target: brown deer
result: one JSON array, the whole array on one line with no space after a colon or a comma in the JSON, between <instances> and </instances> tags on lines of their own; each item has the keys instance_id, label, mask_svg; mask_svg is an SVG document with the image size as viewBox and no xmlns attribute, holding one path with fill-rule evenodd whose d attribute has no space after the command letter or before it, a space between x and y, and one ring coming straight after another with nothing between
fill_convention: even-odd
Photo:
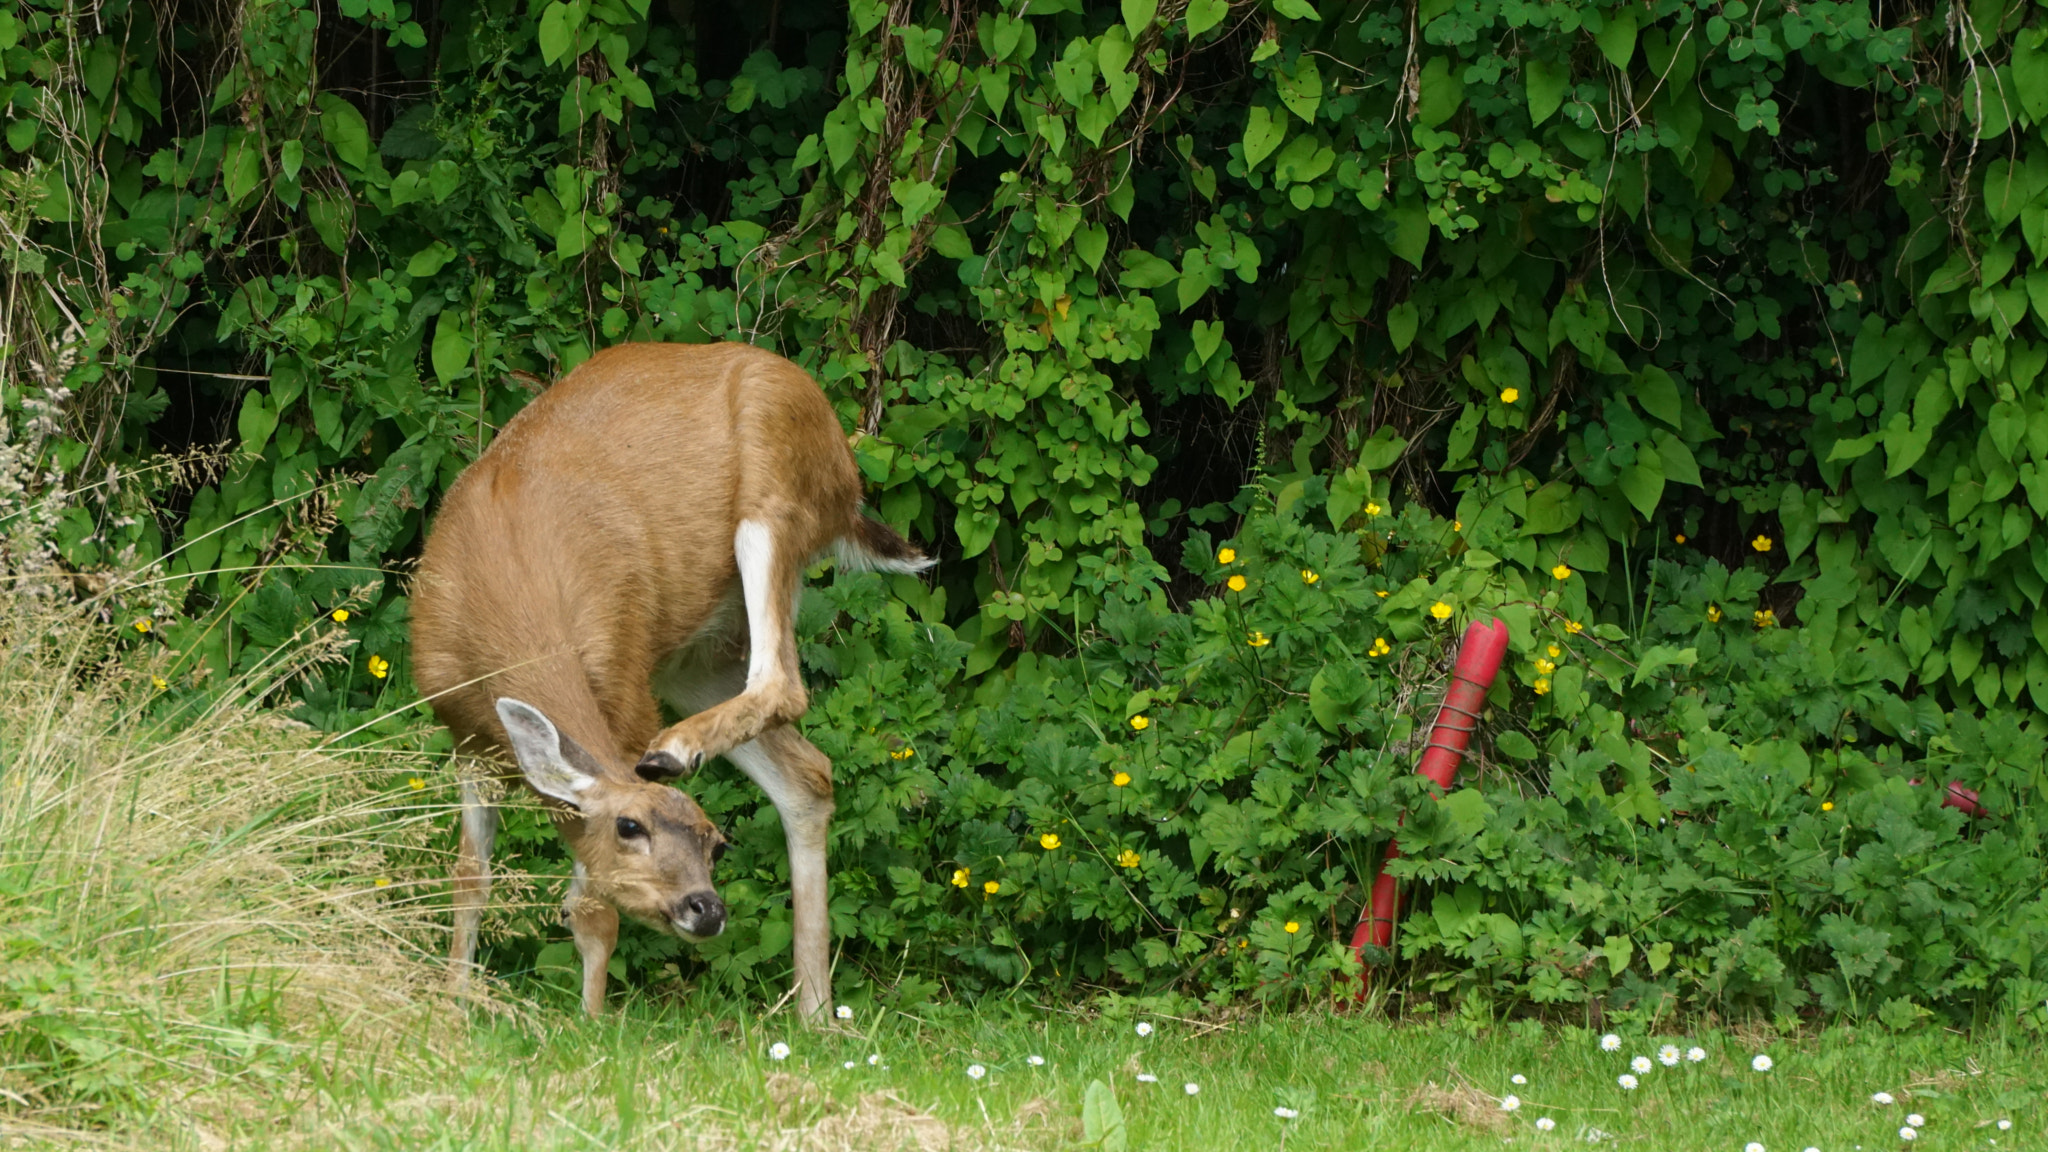
<instances>
[{"instance_id":1,"label":"brown deer","mask_svg":"<svg viewBox=\"0 0 2048 1152\"><path fill-rule=\"evenodd\" d=\"M466 751L506 753L533 790L562 806L553 817L576 862L563 912L583 963L583 1007L599 1014L621 913L693 941L719 935L727 917L711 876L726 841L698 806L668 781L723 755L762 788L781 815L790 861L795 990L800 1011L811 1016L831 1002L826 844L833 799L830 761L794 728L807 706L792 624L803 571L817 554L835 549L840 565L916 573L931 563L897 533L862 514L860 480L843 429L817 383L788 359L748 346L621 345L596 354L521 411L447 493L424 551L412 599L415 680ZM497 813L479 788L464 784L451 956L458 981L469 973L488 887ZM662 730L656 696L687 718Z\"/></svg>"}]
</instances>

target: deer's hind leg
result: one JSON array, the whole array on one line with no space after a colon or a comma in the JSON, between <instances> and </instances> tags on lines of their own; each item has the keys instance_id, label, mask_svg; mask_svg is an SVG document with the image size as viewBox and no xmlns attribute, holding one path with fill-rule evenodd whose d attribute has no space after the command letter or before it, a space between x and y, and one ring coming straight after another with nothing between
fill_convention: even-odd
<instances>
[{"instance_id":1,"label":"deer's hind leg","mask_svg":"<svg viewBox=\"0 0 2048 1152\"><path fill-rule=\"evenodd\" d=\"M500 814L479 782L467 779L461 783L461 831L453 873L454 929L450 946L451 976L458 988L466 986L472 975L481 919L491 889L491 857Z\"/></svg>"}]
</instances>

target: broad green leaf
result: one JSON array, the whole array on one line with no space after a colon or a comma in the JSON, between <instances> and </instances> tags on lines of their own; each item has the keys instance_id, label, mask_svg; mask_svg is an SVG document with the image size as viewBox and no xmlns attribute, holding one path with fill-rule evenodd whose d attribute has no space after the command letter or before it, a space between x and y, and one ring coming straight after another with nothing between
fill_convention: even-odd
<instances>
[{"instance_id":1,"label":"broad green leaf","mask_svg":"<svg viewBox=\"0 0 2048 1152\"><path fill-rule=\"evenodd\" d=\"M1419 309L1413 301L1404 301L1389 309L1386 316L1386 326L1389 338L1397 352L1406 350L1413 341L1419 327Z\"/></svg>"},{"instance_id":2,"label":"broad green leaf","mask_svg":"<svg viewBox=\"0 0 2048 1152\"><path fill-rule=\"evenodd\" d=\"M2011 75L2018 102L2029 118L2037 124L2048 121L2048 44L2048 28L2035 27L2022 29L2016 36L2010 62Z\"/></svg>"},{"instance_id":3,"label":"broad green leaf","mask_svg":"<svg viewBox=\"0 0 2048 1152\"><path fill-rule=\"evenodd\" d=\"M1320 22L1320 15L1308 0L1273 0L1273 7L1276 12L1291 19L1302 19Z\"/></svg>"},{"instance_id":4,"label":"broad green leaf","mask_svg":"<svg viewBox=\"0 0 2048 1152\"><path fill-rule=\"evenodd\" d=\"M979 78L979 89L992 114L1000 116L1008 100L1011 83L1010 69L1000 64L991 64L980 69L977 74Z\"/></svg>"},{"instance_id":5,"label":"broad green leaf","mask_svg":"<svg viewBox=\"0 0 2048 1152\"><path fill-rule=\"evenodd\" d=\"M1594 37L1602 54L1614 67L1625 71L1634 53L1637 34L1637 16L1632 8L1607 9L1605 15L1605 27Z\"/></svg>"},{"instance_id":6,"label":"broad green leaf","mask_svg":"<svg viewBox=\"0 0 2048 1152\"><path fill-rule=\"evenodd\" d=\"M1695 648L1679 648L1674 645L1654 645L1643 653L1631 683L1638 686L1672 667L1693 667L1697 661L1697 652Z\"/></svg>"},{"instance_id":7,"label":"broad green leaf","mask_svg":"<svg viewBox=\"0 0 2048 1152\"><path fill-rule=\"evenodd\" d=\"M1149 27L1157 16L1158 0L1122 0L1121 8L1124 24L1133 40Z\"/></svg>"},{"instance_id":8,"label":"broad green leaf","mask_svg":"<svg viewBox=\"0 0 2048 1152\"><path fill-rule=\"evenodd\" d=\"M1262 105L1254 105L1250 110L1243 138L1246 169L1255 169L1284 142L1286 133L1285 120L1276 120L1270 109Z\"/></svg>"},{"instance_id":9,"label":"broad green leaf","mask_svg":"<svg viewBox=\"0 0 2048 1152\"><path fill-rule=\"evenodd\" d=\"M1540 125L1559 109L1570 80L1568 65L1554 63L1548 60L1531 57L1525 65L1523 75L1529 113L1533 125Z\"/></svg>"},{"instance_id":10,"label":"broad green leaf","mask_svg":"<svg viewBox=\"0 0 2048 1152\"><path fill-rule=\"evenodd\" d=\"M304 154L304 143L297 139L289 139L280 146L279 158L282 171L287 180L296 180L303 164Z\"/></svg>"},{"instance_id":11,"label":"broad green leaf","mask_svg":"<svg viewBox=\"0 0 2048 1152\"><path fill-rule=\"evenodd\" d=\"M1421 204L1411 204L1391 209L1384 214L1391 223L1392 233L1388 240L1389 248L1399 257L1418 269L1422 267L1431 233L1431 228L1426 210Z\"/></svg>"},{"instance_id":12,"label":"broad green leaf","mask_svg":"<svg viewBox=\"0 0 2048 1152\"><path fill-rule=\"evenodd\" d=\"M1653 514L1661 499L1665 483L1661 457L1638 452L1635 463L1619 469L1619 486L1630 503L1647 519Z\"/></svg>"},{"instance_id":13,"label":"broad green leaf","mask_svg":"<svg viewBox=\"0 0 2048 1152\"><path fill-rule=\"evenodd\" d=\"M1306 53L1298 58L1293 69L1279 71L1276 79L1280 97L1285 106L1306 122L1313 123L1322 98L1323 86L1315 57Z\"/></svg>"},{"instance_id":14,"label":"broad green leaf","mask_svg":"<svg viewBox=\"0 0 2048 1152\"><path fill-rule=\"evenodd\" d=\"M1354 711L1365 687L1364 677L1348 663L1327 664L1312 678L1309 691L1310 712L1320 726L1332 734L1343 734L1345 721L1356 719Z\"/></svg>"},{"instance_id":15,"label":"broad green leaf","mask_svg":"<svg viewBox=\"0 0 2048 1152\"><path fill-rule=\"evenodd\" d=\"M1460 70L1453 69L1451 57L1441 55L1431 57L1420 72L1417 111L1417 121L1426 127L1434 128L1448 120L1463 103L1464 85Z\"/></svg>"},{"instance_id":16,"label":"broad green leaf","mask_svg":"<svg viewBox=\"0 0 2048 1152\"><path fill-rule=\"evenodd\" d=\"M1558 714L1566 716L1576 716L1585 706L1584 684L1585 673L1583 666L1578 664L1567 664L1557 669L1552 678L1552 694Z\"/></svg>"},{"instance_id":17,"label":"broad green leaf","mask_svg":"<svg viewBox=\"0 0 2048 1152\"><path fill-rule=\"evenodd\" d=\"M1141 249L1132 248L1125 251L1120 258L1123 269L1118 282L1124 286L1139 289L1152 289L1172 282L1180 275L1174 264Z\"/></svg>"},{"instance_id":18,"label":"broad green leaf","mask_svg":"<svg viewBox=\"0 0 2048 1152\"><path fill-rule=\"evenodd\" d=\"M575 13L570 4L561 0L555 0L543 10L538 29L538 42L544 63L554 65L568 53L574 44L576 29L572 24Z\"/></svg>"},{"instance_id":19,"label":"broad green leaf","mask_svg":"<svg viewBox=\"0 0 2048 1152\"><path fill-rule=\"evenodd\" d=\"M1204 363L1214 356L1221 344L1223 336L1223 324L1219 321L1210 321L1196 320L1191 325L1192 337L1197 361Z\"/></svg>"},{"instance_id":20,"label":"broad green leaf","mask_svg":"<svg viewBox=\"0 0 2048 1152\"><path fill-rule=\"evenodd\" d=\"M1528 737L1519 731L1509 729L1499 732L1494 739L1495 748L1503 754L1513 759L1525 761L1534 759L1538 753L1538 748Z\"/></svg>"},{"instance_id":21,"label":"broad green leaf","mask_svg":"<svg viewBox=\"0 0 2048 1152\"><path fill-rule=\"evenodd\" d=\"M239 205L252 194L261 182L261 146L253 135L241 134L229 143L222 167L223 189L230 205Z\"/></svg>"},{"instance_id":22,"label":"broad green leaf","mask_svg":"<svg viewBox=\"0 0 2048 1152\"><path fill-rule=\"evenodd\" d=\"M1451 792L1442 799L1441 805L1450 818L1459 835L1470 838L1482 831L1494 811L1478 790L1468 787Z\"/></svg>"},{"instance_id":23,"label":"broad green leaf","mask_svg":"<svg viewBox=\"0 0 2048 1152\"><path fill-rule=\"evenodd\" d=\"M417 278L432 277L457 255L453 248L443 242L435 241L413 255L408 262L406 269L408 275Z\"/></svg>"},{"instance_id":24,"label":"broad green leaf","mask_svg":"<svg viewBox=\"0 0 2048 1152\"><path fill-rule=\"evenodd\" d=\"M1219 25L1228 13L1228 0L1189 0L1185 15L1186 28L1191 39Z\"/></svg>"},{"instance_id":25,"label":"broad green leaf","mask_svg":"<svg viewBox=\"0 0 2048 1152\"><path fill-rule=\"evenodd\" d=\"M1574 487L1563 481L1552 481L1539 488L1528 497L1522 532L1526 535L1544 535L1564 532L1577 525L1581 514L1580 501Z\"/></svg>"},{"instance_id":26,"label":"broad green leaf","mask_svg":"<svg viewBox=\"0 0 2048 1152\"><path fill-rule=\"evenodd\" d=\"M1611 975L1618 976L1627 968L1633 957L1635 945L1629 936L1606 936L1601 952L1607 959Z\"/></svg>"},{"instance_id":27,"label":"broad green leaf","mask_svg":"<svg viewBox=\"0 0 2048 1152\"><path fill-rule=\"evenodd\" d=\"M279 419L279 413L268 394L253 388L244 394L237 421L237 429L244 453L260 454L269 441Z\"/></svg>"},{"instance_id":28,"label":"broad green leaf","mask_svg":"<svg viewBox=\"0 0 2048 1152\"><path fill-rule=\"evenodd\" d=\"M1674 428L1682 426L1682 404L1678 385L1664 369L1652 365L1644 368L1638 376L1636 391L1636 399L1646 412Z\"/></svg>"},{"instance_id":29,"label":"broad green leaf","mask_svg":"<svg viewBox=\"0 0 2048 1152\"><path fill-rule=\"evenodd\" d=\"M437 377L443 384L451 383L470 369L473 345L460 315L455 308L444 308L437 318L431 353L432 364Z\"/></svg>"},{"instance_id":30,"label":"broad green leaf","mask_svg":"<svg viewBox=\"0 0 2048 1152\"><path fill-rule=\"evenodd\" d=\"M1697 487L1704 486L1692 450L1674 435L1660 428L1652 431L1653 442L1657 448L1666 481L1687 484Z\"/></svg>"},{"instance_id":31,"label":"broad green leaf","mask_svg":"<svg viewBox=\"0 0 2048 1152\"><path fill-rule=\"evenodd\" d=\"M1072 242L1075 251L1087 264L1091 270L1099 268L1106 254L1109 237L1107 228L1101 222L1095 222L1078 229L1073 235Z\"/></svg>"},{"instance_id":32,"label":"broad green leaf","mask_svg":"<svg viewBox=\"0 0 2048 1152\"><path fill-rule=\"evenodd\" d=\"M370 141L367 125L361 113L349 102L331 93L322 93L318 99L322 135L339 160L359 170L366 170L369 161Z\"/></svg>"},{"instance_id":33,"label":"broad green leaf","mask_svg":"<svg viewBox=\"0 0 2048 1152\"><path fill-rule=\"evenodd\" d=\"M1368 439L1360 445L1356 462L1357 466L1372 471L1379 471L1390 467L1398 461L1406 450L1409 442L1397 434L1391 425L1383 425Z\"/></svg>"},{"instance_id":34,"label":"broad green leaf","mask_svg":"<svg viewBox=\"0 0 2048 1152\"><path fill-rule=\"evenodd\" d=\"M1963 110L1970 123L1975 127L1977 139L1988 140L2002 136L2010 126L2012 113L2011 103L2017 103L2009 65L1996 68L1978 67L1966 72L1961 85Z\"/></svg>"}]
</instances>

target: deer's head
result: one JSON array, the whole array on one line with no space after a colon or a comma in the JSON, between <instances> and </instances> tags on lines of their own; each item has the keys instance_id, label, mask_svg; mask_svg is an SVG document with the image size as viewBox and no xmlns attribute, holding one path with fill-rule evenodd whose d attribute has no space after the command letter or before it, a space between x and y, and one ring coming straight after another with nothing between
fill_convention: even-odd
<instances>
[{"instance_id":1,"label":"deer's head","mask_svg":"<svg viewBox=\"0 0 2048 1152\"><path fill-rule=\"evenodd\" d=\"M726 908L712 885L713 864L724 854L726 840L693 799L673 787L610 771L530 704L501 697L495 707L525 779L537 792L570 806L577 818L564 830L591 894L613 905L620 912L692 941L718 936L726 924Z\"/></svg>"}]
</instances>

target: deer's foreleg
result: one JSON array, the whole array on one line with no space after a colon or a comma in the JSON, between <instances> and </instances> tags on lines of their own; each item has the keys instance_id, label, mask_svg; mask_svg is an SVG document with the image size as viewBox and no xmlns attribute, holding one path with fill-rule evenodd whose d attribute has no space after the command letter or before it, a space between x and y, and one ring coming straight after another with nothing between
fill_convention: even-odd
<instances>
[{"instance_id":1,"label":"deer's foreleg","mask_svg":"<svg viewBox=\"0 0 2048 1152\"><path fill-rule=\"evenodd\" d=\"M482 786L473 780L461 784L461 832L453 874L454 929L450 947L451 977L458 988L465 987L472 976L480 923L491 885L490 862L499 821L497 809L485 796Z\"/></svg>"},{"instance_id":2,"label":"deer's foreleg","mask_svg":"<svg viewBox=\"0 0 2048 1152\"><path fill-rule=\"evenodd\" d=\"M616 945L619 923L618 913L610 904L587 894L587 875L582 864L577 862L563 909L563 917L569 927L582 964L582 1003L587 1016L603 1015L609 962Z\"/></svg>"}]
</instances>

